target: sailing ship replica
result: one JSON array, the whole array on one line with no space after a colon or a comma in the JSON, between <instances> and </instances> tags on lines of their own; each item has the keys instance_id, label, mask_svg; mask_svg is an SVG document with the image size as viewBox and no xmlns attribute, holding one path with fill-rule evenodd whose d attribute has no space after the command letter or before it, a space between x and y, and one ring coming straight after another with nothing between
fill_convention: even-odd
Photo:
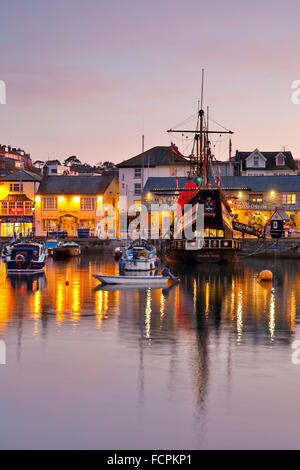
<instances>
[{"instance_id":1,"label":"sailing ship replica","mask_svg":"<svg viewBox=\"0 0 300 470\"><path fill-rule=\"evenodd\" d=\"M179 205L190 204L191 208L178 216L180 220L176 220L171 228L171 237L167 251L167 260L179 262L213 263L232 262L237 258L237 253L241 248L241 241L233 239L233 227L230 213L231 209L221 188L218 181L216 182L212 174L213 170L212 164L213 156L210 146L209 134L232 134L232 131L214 131L208 129L208 110L206 121L203 109L203 74L202 81L201 106L199 106L196 130L169 130L168 133L177 132L183 134L194 133L194 140L192 152L189 158L191 166L190 173L190 182L185 187L178 200ZM185 236L186 229L190 226L195 233L196 228L197 206L200 204L204 206L204 230L201 245L195 240L187 240Z\"/></svg>"}]
</instances>

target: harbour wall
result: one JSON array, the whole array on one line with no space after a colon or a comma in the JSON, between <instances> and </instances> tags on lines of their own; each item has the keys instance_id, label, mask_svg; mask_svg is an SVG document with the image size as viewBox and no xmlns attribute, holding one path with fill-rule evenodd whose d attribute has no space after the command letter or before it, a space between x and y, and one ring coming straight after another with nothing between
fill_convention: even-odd
<instances>
[{"instance_id":1,"label":"harbour wall","mask_svg":"<svg viewBox=\"0 0 300 470\"><path fill-rule=\"evenodd\" d=\"M298 238L292 238L272 239L268 238L264 239L248 238L240 239L242 246L242 250L237 254L240 258L253 256L254 257L296 258L300 258L300 237ZM116 247L125 247L130 242L125 240L102 240L95 238L81 239L71 238L80 245L83 253L96 252L103 252L112 253ZM165 255L167 245L166 240L159 239L150 241L156 248L159 255ZM0 249L2 250L5 246L11 242L11 238L0 238ZM37 238L37 241L44 242L45 238Z\"/></svg>"}]
</instances>

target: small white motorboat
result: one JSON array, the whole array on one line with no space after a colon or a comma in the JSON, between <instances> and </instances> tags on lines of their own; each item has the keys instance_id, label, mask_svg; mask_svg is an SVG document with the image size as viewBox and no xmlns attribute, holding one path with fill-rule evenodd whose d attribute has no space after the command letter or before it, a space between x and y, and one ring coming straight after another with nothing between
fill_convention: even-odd
<instances>
[{"instance_id":1,"label":"small white motorboat","mask_svg":"<svg viewBox=\"0 0 300 470\"><path fill-rule=\"evenodd\" d=\"M170 273L169 269L165 268L162 272L162 275L123 275L119 276L109 275L101 275L93 274L93 277L99 281L103 284L115 285L132 286L160 286L162 287L169 286L179 281L175 276Z\"/></svg>"},{"instance_id":2,"label":"small white motorboat","mask_svg":"<svg viewBox=\"0 0 300 470\"><path fill-rule=\"evenodd\" d=\"M146 286L153 285L166 286L170 280L170 278L163 276L119 276L101 275L97 275L95 274L92 276L103 284L134 285L141 285Z\"/></svg>"}]
</instances>

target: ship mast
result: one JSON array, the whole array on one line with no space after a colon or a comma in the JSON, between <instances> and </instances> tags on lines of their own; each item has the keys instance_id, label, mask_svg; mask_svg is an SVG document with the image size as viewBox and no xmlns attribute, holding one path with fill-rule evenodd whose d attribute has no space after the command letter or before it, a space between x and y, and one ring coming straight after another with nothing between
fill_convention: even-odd
<instances>
[{"instance_id":1,"label":"ship mast","mask_svg":"<svg viewBox=\"0 0 300 470\"><path fill-rule=\"evenodd\" d=\"M196 130L186 130L170 129L166 132L171 133L194 133L195 135L194 141L196 144L196 160L192 155L190 160L191 164L194 168L193 175L200 179L201 185L207 185L208 181L208 164L209 150L208 148L209 142L208 138L210 134L234 134L231 130L224 130L220 131L208 129L208 107L207 110L207 119L206 128L205 130L203 103L204 77L204 69L202 69L201 90L201 98L200 103L198 100L198 116ZM205 134L206 136L206 146L205 143Z\"/></svg>"}]
</instances>

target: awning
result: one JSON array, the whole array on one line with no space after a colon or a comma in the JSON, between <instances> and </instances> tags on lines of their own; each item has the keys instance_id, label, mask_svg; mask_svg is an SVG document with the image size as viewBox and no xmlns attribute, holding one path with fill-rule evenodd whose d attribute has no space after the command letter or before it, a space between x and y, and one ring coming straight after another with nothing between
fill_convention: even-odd
<instances>
[{"instance_id":1,"label":"awning","mask_svg":"<svg viewBox=\"0 0 300 470\"><path fill-rule=\"evenodd\" d=\"M10 194L4 199L0 201L3 202L15 202L19 201L26 202L33 202L32 200L28 198L25 194L21 193L23 194Z\"/></svg>"}]
</instances>

